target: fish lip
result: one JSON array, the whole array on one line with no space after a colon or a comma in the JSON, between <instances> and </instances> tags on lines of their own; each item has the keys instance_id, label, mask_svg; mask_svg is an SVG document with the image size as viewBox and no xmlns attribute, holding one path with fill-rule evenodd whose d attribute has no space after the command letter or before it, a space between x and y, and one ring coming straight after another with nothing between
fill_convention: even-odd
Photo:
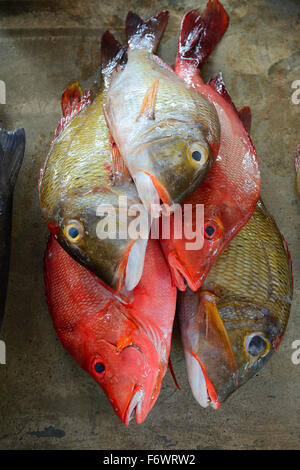
<instances>
[{"instance_id":1,"label":"fish lip","mask_svg":"<svg viewBox=\"0 0 300 470\"><path fill-rule=\"evenodd\" d=\"M190 367L192 367L192 373L188 375L191 388L195 399L201 406L205 408L210 406L214 409L220 409L221 403L218 398L214 399L211 395L208 388L207 383L208 377L200 360L194 353L186 352L186 360Z\"/></svg>"},{"instance_id":2,"label":"fish lip","mask_svg":"<svg viewBox=\"0 0 300 470\"><path fill-rule=\"evenodd\" d=\"M192 291L196 292L200 288L202 283L201 279L195 280L188 270L188 269L183 266L180 261L176 253L171 251L168 256L168 263L171 269L172 274L174 282L177 288L182 292L186 290L187 285Z\"/></svg>"},{"instance_id":3,"label":"fish lip","mask_svg":"<svg viewBox=\"0 0 300 470\"><path fill-rule=\"evenodd\" d=\"M132 397L128 405L124 414L123 421L126 426L128 426L133 416L135 417L135 420L137 424L141 424L144 420L145 419L142 412L142 406L144 393L142 388L138 387L139 388L135 387L134 390Z\"/></svg>"}]
</instances>

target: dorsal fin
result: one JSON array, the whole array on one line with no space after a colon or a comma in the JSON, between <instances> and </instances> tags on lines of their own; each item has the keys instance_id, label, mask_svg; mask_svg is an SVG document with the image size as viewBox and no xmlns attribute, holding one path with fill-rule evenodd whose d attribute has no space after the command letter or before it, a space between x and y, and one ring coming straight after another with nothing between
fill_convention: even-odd
<instances>
[{"instance_id":1,"label":"dorsal fin","mask_svg":"<svg viewBox=\"0 0 300 470\"><path fill-rule=\"evenodd\" d=\"M165 10L158 13L156 16L152 17L146 21L142 20L138 15L132 12L129 12L126 19L126 35L128 44L130 48L145 48L151 52L155 52L166 27L168 20L169 12Z\"/></svg>"},{"instance_id":2,"label":"dorsal fin","mask_svg":"<svg viewBox=\"0 0 300 470\"><path fill-rule=\"evenodd\" d=\"M214 78L209 78L208 85L210 86L221 95L224 99L232 108L238 115L244 127L248 134L250 134L251 124L252 120L252 116L250 107L246 106L239 111L238 111L233 102L226 88L223 78L222 73L218 73Z\"/></svg>"},{"instance_id":3,"label":"dorsal fin","mask_svg":"<svg viewBox=\"0 0 300 470\"><path fill-rule=\"evenodd\" d=\"M220 72L214 77L209 79L208 84L211 88L215 89L226 101L226 102L230 104L235 111L237 112L237 110L234 104L231 99L229 94L226 88L222 73Z\"/></svg>"},{"instance_id":4,"label":"dorsal fin","mask_svg":"<svg viewBox=\"0 0 300 470\"><path fill-rule=\"evenodd\" d=\"M238 111L238 112L240 119L242 122L249 135L251 130L252 116L251 109L249 106L245 106Z\"/></svg>"},{"instance_id":5,"label":"dorsal fin","mask_svg":"<svg viewBox=\"0 0 300 470\"><path fill-rule=\"evenodd\" d=\"M79 105L80 102L82 97L83 93L78 81L75 81L69 85L62 95L61 101L62 113L65 118L67 115L72 113L72 109Z\"/></svg>"},{"instance_id":6,"label":"dorsal fin","mask_svg":"<svg viewBox=\"0 0 300 470\"><path fill-rule=\"evenodd\" d=\"M81 111L87 106L91 103L91 90L86 90L82 91L78 81L75 81L70 84L63 93L61 100L62 111L63 115L56 129L55 133L55 137L59 136L63 130L72 119Z\"/></svg>"},{"instance_id":7,"label":"dorsal fin","mask_svg":"<svg viewBox=\"0 0 300 470\"><path fill-rule=\"evenodd\" d=\"M154 120L155 118L155 105L156 99L159 80L157 77L152 87L147 91L143 101L142 104L139 115L138 114L137 120L142 116L146 117L148 119Z\"/></svg>"},{"instance_id":8,"label":"dorsal fin","mask_svg":"<svg viewBox=\"0 0 300 470\"><path fill-rule=\"evenodd\" d=\"M84 90L83 92L77 80L70 84L63 93L61 100L62 111L63 115L58 124L54 134L54 137L50 145L50 148L45 160L43 168L40 171L40 176L38 184L38 192L40 195L40 189L42 182L44 171L46 167L48 159L50 155L56 139L62 132L64 129L76 115L90 104L92 100L91 95L91 90Z\"/></svg>"},{"instance_id":9,"label":"dorsal fin","mask_svg":"<svg viewBox=\"0 0 300 470\"><path fill-rule=\"evenodd\" d=\"M113 175L113 184L115 184L122 180L130 178L130 174L128 170L124 160L110 132L109 133L109 139L111 150L112 159Z\"/></svg>"}]
</instances>

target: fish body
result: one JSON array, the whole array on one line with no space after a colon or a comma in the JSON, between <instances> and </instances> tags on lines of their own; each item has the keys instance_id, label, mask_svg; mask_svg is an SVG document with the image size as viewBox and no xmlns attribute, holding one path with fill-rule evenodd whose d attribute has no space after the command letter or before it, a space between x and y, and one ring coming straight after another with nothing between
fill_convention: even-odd
<instances>
[{"instance_id":1,"label":"fish body","mask_svg":"<svg viewBox=\"0 0 300 470\"><path fill-rule=\"evenodd\" d=\"M286 330L290 312L292 296L292 277L291 264L286 243L282 237L273 219L267 211L260 199L251 219L235 238L231 242L212 267L205 281L197 292L188 291L179 294L178 311L190 384L195 398L204 407L210 404L216 409L234 391L260 370L278 347Z\"/></svg>"},{"instance_id":2,"label":"fish body","mask_svg":"<svg viewBox=\"0 0 300 470\"><path fill-rule=\"evenodd\" d=\"M182 24L175 70L189 85L199 92L213 103L217 112L220 123L221 134L219 151L215 162L201 186L185 199L184 204L192 204L194 224L197 205L204 204L204 243L200 250L186 249L186 244L191 240L177 239L171 234L170 239L161 241L164 252L170 266L175 283L180 290L185 290L186 284L194 291L199 289L214 262L234 237L250 218L253 212L259 196L260 188L260 172L255 149L235 107L230 98L220 74L206 85L202 79L200 70L210 53L226 30L228 23L228 16L218 0L209 1L202 16L197 10L193 10L185 15Z\"/></svg>"},{"instance_id":3,"label":"fish body","mask_svg":"<svg viewBox=\"0 0 300 470\"><path fill-rule=\"evenodd\" d=\"M139 195L146 208L151 211L151 204L158 204L161 200L166 204L180 203L199 186L214 161L219 143L219 121L214 106L203 96L187 84L159 59L153 53L167 21L167 12L163 12L144 23L137 15L129 13L127 20L128 54L126 65L113 73L111 83L108 89L105 113L110 130L115 141L118 146L136 185Z\"/></svg>"},{"instance_id":4,"label":"fish body","mask_svg":"<svg viewBox=\"0 0 300 470\"><path fill-rule=\"evenodd\" d=\"M62 98L63 117L59 125L42 173L39 185L40 202L42 213L51 232L71 256L96 274L113 289L120 290L124 283L129 291L137 284L142 273L147 237L131 239L127 233L120 239L119 230L123 219L127 226L134 219L120 210L120 197L126 198L128 206L139 205L143 209L135 187L126 169L123 165L118 150L110 136L103 113L103 104L105 100L105 87L99 91L91 103L90 93L83 93L76 82L68 87ZM108 235L100 238L97 230L101 219L98 208L107 208L114 212L114 222L111 233L107 227Z\"/></svg>"},{"instance_id":5,"label":"fish body","mask_svg":"<svg viewBox=\"0 0 300 470\"><path fill-rule=\"evenodd\" d=\"M12 223L13 194L16 181L23 160L25 149L25 133L24 129L19 129L13 132L8 132L0 127L0 328L3 321L6 297L9 273L11 233Z\"/></svg>"},{"instance_id":6,"label":"fish body","mask_svg":"<svg viewBox=\"0 0 300 470\"><path fill-rule=\"evenodd\" d=\"M172 286L170 274L157 240L149 240L143 274L137 287L132 291L130 300L125 300L110 289L95 275L71 258L52 237L49 242L45 258L45 280L49 310L57 333L63 345L75 359L82 368L91 374L107 395L117 415L127 426L131 417L135 416L137 424L143 422L158 397L162 380L167 370L176 300L176 289Z\"/></svg>"}]
</instances>

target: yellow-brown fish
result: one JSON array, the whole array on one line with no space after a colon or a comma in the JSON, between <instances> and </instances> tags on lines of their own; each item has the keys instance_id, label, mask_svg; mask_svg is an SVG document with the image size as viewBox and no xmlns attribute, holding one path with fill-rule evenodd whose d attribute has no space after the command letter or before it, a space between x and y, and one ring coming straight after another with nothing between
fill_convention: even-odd
<instances>
[{"instance_id":1,"label":"yellow-brown fish","mask_svg":"<svg viewBox=\"0 0 300 470\"><path fill-rule=\"evenodd\" d=\"M42 173L39 185L40 201L42 213L51 232L72 257L99 276L103 281L115 290L120 290L124 284L129 291L136 286L142 274L147 239L137 238L132 239L128 236L118 237L121 221L120 196L126 197L128 206L138 204L143 207L131 178L124 165L117 148L110 136L103 113L103 104L105 100L105 86L99 91L92 103L89 91L83 93L77 81L68 87L62 98L63 117L59 125ZM99 239L99 224L101 220L99 208L103 210L102 216L110 210L115 214L115 221L109 226L115 228L115 233L102 234ZM127 225L134 218L122 213Z\"/></svg>"},{"instance_id":2,"label":"yellow-brown fish","mask_svg":"<svg viewBox=\"0 0 300 470\"><path fill-rule=\"evenodd\" d=\"M279 345L286 329L291 307L292 291L292 279L291 264L287 246L274 221L260 199L252 218L218 258L201 288L195 293L189 290L179 295L179 316L190 385L194 396L201 406L211 405L216 409L235 390L261 369Z\"/></svg>"}]
</instances>

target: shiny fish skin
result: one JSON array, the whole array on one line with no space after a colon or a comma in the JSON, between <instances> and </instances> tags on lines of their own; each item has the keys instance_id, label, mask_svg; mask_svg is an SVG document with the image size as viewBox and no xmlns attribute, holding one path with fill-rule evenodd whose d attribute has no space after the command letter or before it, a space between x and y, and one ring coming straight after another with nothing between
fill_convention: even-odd
<instances>
[{"instance_id":1,"label":"shiny fish skin","mask_svg":"<svg viewBox=\"0 0 300 470\"><path fill-rule=\"evenodd\" d=\"M194 292L200 287L213 264L232 239L248 221L253 212L259 196L261 180L259 166L255 149L243 124L227 92L221 74L205 84L201 76L201 68L215 46L226 30L228 23L228 18L220 2L214 0L209 2L203 14L196 10L187 13L182 22L178 51L174 70L193 87L213 102L219 117L221 132L220 146L216 161L201 186L197 189L185 200L183 204L192 204L194 218L197 204L204 204L205 226L213 226L215 235L207 238L204 232L204 246L199 250L186 250L186 244L189 240L184 239L178 240L174 237L169 240L162 240L161 244L171 269L176 286L181 290L185 290L187 284ZM194 42L187 40L190 36L194 38Z\"/></svg>"},{"instance_id":2,"label":"shiny fish skin","mask_svg":"<svg viewBox=\"0 0 300 470\"><path fill-rule=\"evenodd\" d=\"M128 207L132 204L141 204L134 185L128 175L118 174L113 161L109 134L103 112L103 104L105 100L105 89L99 91L92 104L84 105L63 129L53 142L45 166L40 183L40 201L42 213L50 230L60 243L68 252L71 256L100 277L103 281L116 290L120 290L125 282L130 291L134 287L140 278L142 271L147 240L139 240L140 253L135 253L136 259L135 272L129 274L126 270L127 261L134 241L129 238L125 239L99 239L96 232L97 225L101 219L96 212L98 207L102 205L111 205L117 210L117 229L119 225L119 197L125 195L128 199ZM73 243L66 235L66 228L75 221L82 230L82 237L78 243ZM133 219L128 217L127 224Z\"/></svg>"},{"instance_id":3,"label":"shiny fish skin","mask_svg":"<svg viewBox=\"0 0 300 470\"><path fill-rule=\"evenodd\" d=\"M137 423L142 423L154 405L159 394L163 378L167 370L176 302L176 289L172 285L169 271L157 240L149 240L144 270L140 283L132 292L129 302L117 295L96 276L71 258L52 237L49 242L45 256L45 279L48 305L55 329L63 345L82 368L90 374L104 391L119 418L127 425L134 415ZM94 366L98 360L105 368L104 373L97 373Z\"/></svg>"},{"instance_id":4,"label":"shiny fish skin","mask_svg":"<svg viewBox=\"0 0 300 470\"><path fill-rule=\"evenodd\" d=\"M280 344L286 329L290 312L292 296L292 276L290 259L285 243L273 219L260 199L252 217L216 261L201 288L195 293L189 290L179 295L178 310L190 381L194 395L202 406L206 406L210 403L216 408L234 391L260 370ZM266 348L256 357L252 357L247 351L252 338L258 335L264 338ZM203 375L212 386L204 394ZM197 382L194 377L198 373L202 379ZM216 334L215 324L219 329Z\"/></svg>"},{"instance_id":5,"label":"shiny fish skin","mask_svg":"<svg viewBox=\"0 0 300 470\"><path fill-rule=\"evenodd\" d=\"M141 44L139 44L139 30L133 40L129 40L128 61L124 68L114 72L108 92L105 113L110 130L124 158L137 187L139 195L146 208L150 211L152 203L158 203L160 199L167 204L180 203L200 185L214 161L219 143L219 121L214 106L204 97L189 86L168 67L153 55L151 40L148 45L145 37L141 37ZM198 149L207 153L206 159L197 162L190 157L190 152ZM145 97L151 94L150 105L143 111Z\"/></svg>"}]
</instances>

